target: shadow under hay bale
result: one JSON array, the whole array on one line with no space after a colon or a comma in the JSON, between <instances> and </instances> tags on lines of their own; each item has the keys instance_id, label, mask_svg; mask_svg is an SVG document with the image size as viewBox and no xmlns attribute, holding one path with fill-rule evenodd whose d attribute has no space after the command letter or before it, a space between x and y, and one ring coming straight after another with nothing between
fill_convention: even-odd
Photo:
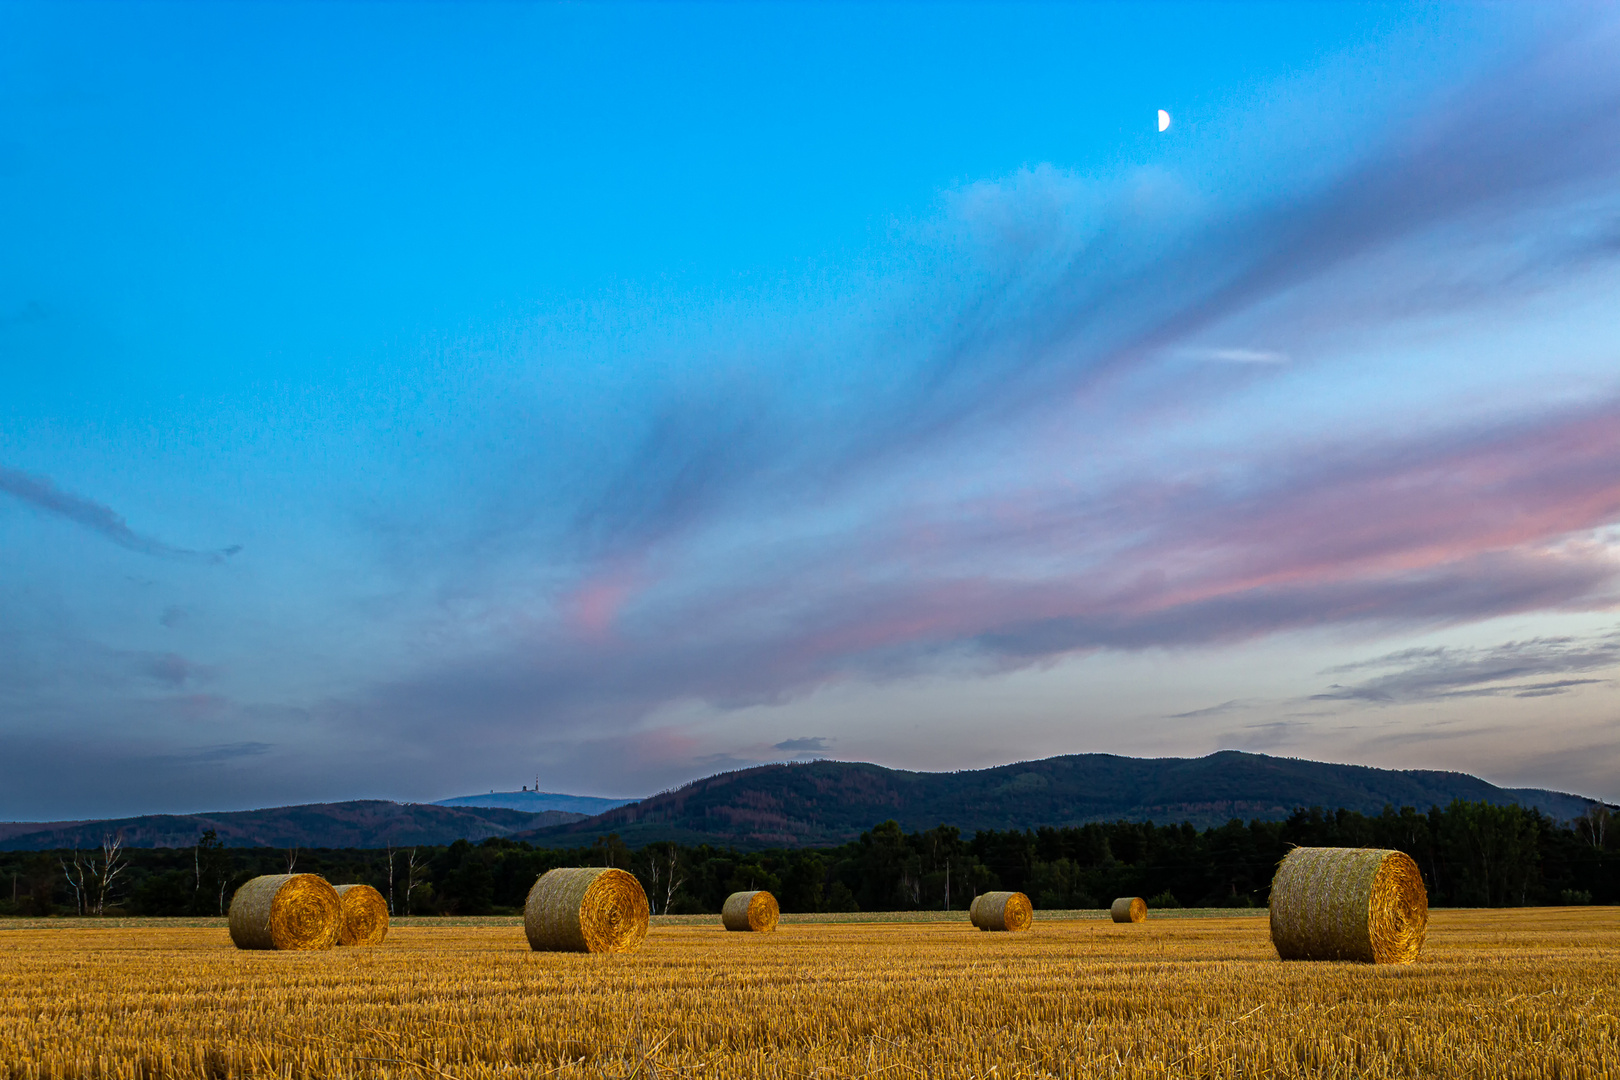
<instances>
[{"instance_id":1,"label":"shadow under hay bale","mask_svg":"<svg viewBox=\"0 0 1620 1080\"><path fill-rule=\"evenodd\" d=\"M231 940L240 949L298 950L329 948L337 943L342 921L341 901L331 885L316 874L263 875L248 881L235 892L230 905L228 923Z\"/></svg>"},{"instance_id":2,"label":"shadow under hay bale","mask_svg":"<svg viewBox=\"0 0 1620 1080\"><path fill-rule=\"evenodd\" d=\"M528 895L524 912L525 931L532 950L608 953L631 951L640 945L649 927L649 905L643 888L633 875L615 868L557 868L540 876Z\"/></svg>"},{"instance_id":3,"label":"shadow under hay bale","mask_svg":"<svg viewBox=\"0 0 1620 1080\"><path fill-rule=\"evenodd\" d=\"M1387 849L1303 848L1292 849L1280 864L1272 883L1270 903L1270 933L1275 948L1283 960L1332 960L1390 964L1409 963L1417 958L1424 942L1428 910L1427 895L1418 866L1407 854Z\"/></svg>"},{"instance_id":4,"label":"shadow under hay bale","mask_svg":"<svg viewBox=\"0 0 1620 1080\"><path fill-rule=\"evenodd\" d=\"M722 911L722 923L727 931L771 932L777 928L779 917L779 906L773 895L767 890L733 892L725 901Z\"/></svg>"},{"instance_id":5,"label":"shadow under hay bale","mask_svg":"<svg viewBox=\"0 0 1620 1080\"><path fill-rule=\"evenodd\" d=\"M360 883L334 887L340 899L342 914L338 943L343 946L374 946L382 943L388 930L389 918L386 900L375 888Z\"/></svg>"},{"instance_id":6,"label":"shadow under hay bale","mask_svg":"<svg viewBox=\"0 0 1620 1080\"><path fill-rule=\"evenodd\" d=\"M1139 897L1123 897L1115 899L1110 908L1110 914L1114 923L1136 923L1144 921L1147 915L1147 906L1145 900Z\"/></svg>"},{"instance_id":7,"label":"shadow under hay bale","mask_svg":"<svg viewBox=\"0 0 1620 1080\"><path fill-rule=\"evenodd\" d=\"M981 894L973 900L969 912L972 925L983 931L1020 931L1028 929L1032 922L1033 907L1026 895L1020 892L996 891Z\"/></svg>"}]
</instances>

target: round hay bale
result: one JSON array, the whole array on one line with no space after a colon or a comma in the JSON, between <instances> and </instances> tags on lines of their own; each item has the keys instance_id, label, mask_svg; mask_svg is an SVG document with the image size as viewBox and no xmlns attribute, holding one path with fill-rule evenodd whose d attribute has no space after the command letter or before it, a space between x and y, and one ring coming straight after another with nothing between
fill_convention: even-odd
<instances>
[{"instance_id":1,"label":"round hay bale","mask_svg":"<svg viewBox=\"0 0 1620 1080\"><path fill-rule=\"evenodd\" d=\"M768 890L739 891L730 895L724 903L722 911L722 923L727 931L771 932L777 928L779 917L779 906L773 895Z\"/></svg>"},{"instance_id":2,"label":"round hay bale","mask_svg":"<svg viewBox=\"0 0 1620 1080\"><path fill-rule=\"evenodd\" d=\"M336 944L342 922L342 907L336 891L320 875L306 874L263 875L248 881L234 893L229 910L229 930L232 941L240 949L298 950L327 948Z\"/></svg>"},{"instance_id":3,"label":"round hay bale","mask_svg":"<svg viewBox=\"0 0 1620 1080\"><path fill-rule=\"evenodd\" d=\"M1110 908L1110 914L1114 923L1135 923L1144 921L1147 915L1147 906L1145 900L1139 897L1123 897L1115 899Z\"/></svg>"},{"instance_id":4,"label":"round hay bale","mask_svg":"<svg viewBox=\"0 0 1620 1080\"><path fill-rule=\"evenodd\" d=\"M970 920L976 928L986 931L1020 931L1028 929L1032 921L1033 906L1026 895L1020 892L997 891L982 893L974 899L970 907Z\"/></svg>"},{"instance_id":5,"label":"round hay bale","mask_svg":"<svg viewBox=\"0 0 1620 1080\"><path fill-rule=\"evenodd\" d=\"M533 950L608 953L631 951L640 945L649 927L649 905L643 888L634 876L617 868L556 868L540 876L527 897L524 914L525 933Z\"/></svg>"},{"instance_id":6,"label":"round hay bale","mask_svg":"<svg viewBox=\"0 0 1620 1080\"><path fill-rule=\"evenodd\" d=\"M344 946L372 946L381 944L388 930L389 918L386 900L376 889L368 885L353 884L334 887L340 899L342 914L338 943Z\"/></svg>"},{"instance_id":7,"label":"round hay bale","mask_svg":"<svg viewBox=\"0 0 1620 1080\"><path fill-rule=\"evenodd\" d=\"M1291 850L1281 862L1272 882L1270 905L1270 934L1279 955L1284 960L1338 960L1377 963L1410 963L1417 958L1424 940L1428 913L1427 896L1419 868L1407 854L1392 850L1302 847Z\"/></svg>"}]
</instances>

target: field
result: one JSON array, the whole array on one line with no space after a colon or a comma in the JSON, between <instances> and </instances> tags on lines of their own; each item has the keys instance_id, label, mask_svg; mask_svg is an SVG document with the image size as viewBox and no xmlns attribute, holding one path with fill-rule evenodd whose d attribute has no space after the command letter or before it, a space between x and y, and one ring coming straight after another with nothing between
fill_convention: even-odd
<instances>
[{"instance_id":1,"label":"field","mask_svg":"<svg viewBox=\"0 0 1620 1080\"><path fill-rule=\"evenodd\" d=\"M532 954L513 920L397 923L382 948L305 954L237 953L218 925L0 922L0 1077L359 1077L364 1078L837 1077L1475 1077L1620 1079L1620 912L1612 908L1434 912L1423 958L1407 967L1280 963L1270 948L1264 917L1156 917L1136 926L1044 916L1025 934L983 934L956 920L873 923L787 921L775 935L726 934L709 924L657 924L638 953L611 957Z\"/></svg>"}]
</instances>

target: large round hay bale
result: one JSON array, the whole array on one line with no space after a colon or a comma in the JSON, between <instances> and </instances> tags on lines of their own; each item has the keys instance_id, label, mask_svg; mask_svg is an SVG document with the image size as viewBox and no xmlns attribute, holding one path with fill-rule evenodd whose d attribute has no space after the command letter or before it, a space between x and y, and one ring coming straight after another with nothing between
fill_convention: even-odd
<instances>
[{"instance_id":1,"label":"large round hay bale","mask_svg":"<svg viewBox=\"0 0 1620 1080\"><path fill-rule=\"evenodd\" d=\"M381 944L388 930L389 918L386 900L375 888L361 883L334 887L340 899L342 914L338 943L344 946L372 946Z\"/></svg>"},{"instance_id":2,"label":"large round hay bale","mask_svg":"<svg viewBox=\"0 0 1620 1080\"><path fill-rule=\"evenodd\" d=\"M1145 920L1147 913L1147 904L1141 897L1122 897L1115 899L1110 908L1110 914L1114 923L1137 923Z\"/></svg>"},{"instance_id":3,"label":"large round hay bale","mask_svg":"<svg viewBox=\"0 0 1620 1080\"><path fill-rule=\"evenodd\" d=\"M262 875L245 883L233 896L229 911L229 930L232 941L238 948L288 950L328 948L336 944L342 921L341 903L335 890L320 875L306 874Z\"/></svg>"},{"instance_id":4,"label":"large round hay bale","mask_svg":"<svg viewBox=\"0 0 1620 1080\"><path fill-rule=\"evenodd\" d=\"M779 919L779 906L773 895L768 890L739 891L730 895L724 903L722 911L722 923L727 931L771 932L776 929Z\"/></svg>"},{"instance_id":5,"label":"large round hay bale","mask_svg":"<svg viewBox=\"0 0 1620 1080\"><path fill-rule=\"evenodd\" d=\"M996 891L981 894L974 899L970 907L970 920L976 928L986 931L1020 931L1028 929L1032 921L1033 906L1026 895L1020 892Z\"/></svg>"},{"instance_id":6,"label":"large round hay bale","mask_svg":"<svg viewBox=\"0 0 1620 1080\"><path fill-rule=\"evenodd\" d=\"M1424 941L1428 910L1426 892L1418 866L1404 853L1390 850L1304 847L1292 849L1281 862L1271 885L1270 928L1272 942L1283 960L1338 960L1377 963L1409 963L1417 957Z\"/></svg>"},{"instance_id":7,"label":"large round hay bale","mask_svg":"<svg viewBox=\"0 0 1620 1080\"><path fill-rule=\"evenodd\" d=\"M539 951L566 951L606 953L630 951L639 946L648 931L649 905L643 888L634 876L616 868L556 868L540 876L527 897L524 914L525 931L532 949Z\"/></svg>"}]
</instances>

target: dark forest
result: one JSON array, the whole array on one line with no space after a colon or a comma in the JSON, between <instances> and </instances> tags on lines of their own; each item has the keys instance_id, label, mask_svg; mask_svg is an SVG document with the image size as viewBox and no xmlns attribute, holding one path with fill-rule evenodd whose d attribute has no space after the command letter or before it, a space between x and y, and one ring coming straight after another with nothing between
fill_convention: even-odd
<instances>
[{"instance_id":1,"label":"dark forest","mask_svg":"<svg viewBox=\"0 0 1620 1080\"><path fill-rule=\"evenodd\" d=\"M652 844L634 851L613 835L582 848L554 849L501 839L391 850L227 848L207 835L195 847L8 853L0 856L0 915L217 916L227 910L234 889L254 875L289 871L321 873L335 884L363 882L382 890L396 915L480 915L517 913L537 875L560 865L613 865L633 871L643 882L655 913L715 913L731 891L762 887L776 894L785 913L965 909L975 894L993 888L1027 892L1038 909L1097 908L1122 895L1143 895L1153 907L1264 907L1273 869L1291 846L1368 846L1403 850L1422 867L1432 906L1473 907L1620 903L1620 845L1606 807L1570 823L1557 823L1535 810L1458 801L1426 812L1388 808L1380 815L1301 809L1283 821L1237 821L1200 831L1191 826L1128 822L1030 830L982 830L967 839L951 825L907 833L892 821L877 824L854 842L835 847L742 852L703 845Z\"/></svg>"}]
</instances>

